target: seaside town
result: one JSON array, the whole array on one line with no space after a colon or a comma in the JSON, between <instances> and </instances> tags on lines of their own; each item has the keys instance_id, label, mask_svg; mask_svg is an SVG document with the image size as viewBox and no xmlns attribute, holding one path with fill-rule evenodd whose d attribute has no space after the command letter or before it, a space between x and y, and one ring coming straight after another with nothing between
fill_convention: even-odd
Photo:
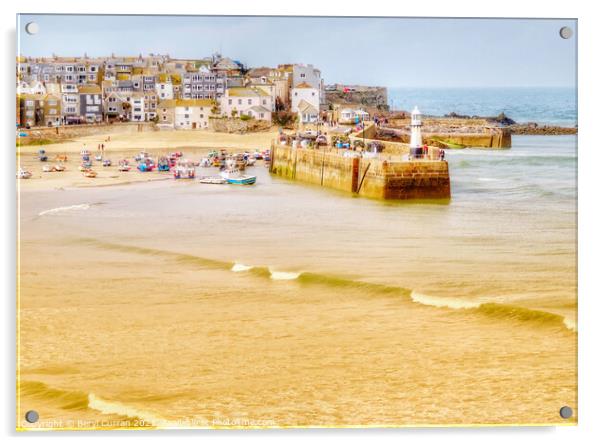
<instances>
[{"instance_id":1,"label":"seaside town","mask_svg":"<svg viewBox=\"0 0 602 445\"><path fill-rule=\"evenodd\" d=\"M200 180L209 183L255 184L257 176L244 174L244 168L261 159L272 174L342 190L364 196L385 199L450 198L450 182L444 150L471 147L506 149L511 147L512 120L503 115L492 118L450 114L444 117L422 116L417 107L410 111L389 109L385 87L335 84L325 85L320 69L310 64L281 64L275 67L250 67L239 61L216 53L209 57L198 59L174 59L167 55L152 54L135 57L60 57L55 55L45 58L17 57L16 111L17 143L21 147L38 146L37 159L43 162L48 158L44 146L87 135L103 133L110 135L93 146L81 146L79 171L87 178L97 178L91 155L104 167L118 166L120 172L128 172L134 165L139 172L168 171L176 178L196 178L198 166L219 167L219 176L207 170ZM210 133L251 135L270 133L270 146L241 147L234 151L215 146L201 159L192 161L181 156L181 150L151 154L142 145L134 159L110 160L105 153L105 146L114 132L134 125L137 132L203 130ZM65 153L56 165L44 165L42 172L65 171ZM21 164L18 177L26 180L34 174ZM306 150L298 157L298 149Z\"/></svg>"}]
</instances>

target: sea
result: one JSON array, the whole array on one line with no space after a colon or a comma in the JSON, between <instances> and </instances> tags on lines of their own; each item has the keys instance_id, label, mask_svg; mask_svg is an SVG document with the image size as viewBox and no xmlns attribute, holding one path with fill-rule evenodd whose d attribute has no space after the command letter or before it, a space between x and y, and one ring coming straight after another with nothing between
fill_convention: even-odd
<instances>
[{"instance_id":1,"label":"sea","mask_svg":"<svg viewBox=\"0 0 602 445\"><path fill-rule=\"evenodd\" d=\"M514 136L511 150L447 149L452 200L393 202L367 199L271 176L261 162L248 170L259 178L252 188L169 180L124 185L22 191L20 195L19 425L26 411L36 409L42 421L59 422L65 427L190 427L213 428L234 427L483 424L557 424L560 406L577 407L577 136ZM517 120L570 124L576 117L571 95L564 91L553 97L540 92L519 95L518 90L449 95L433 90L419 94L391 93L391 100L408 109L416 103L425 113L505 114ZM200 158L206 152L182 148L188 158Z\"/></svg>"},{"instance_id":2,"label":"sea","mask_svg":"<svg viewBox=\"0 0 602 445\"><path fill-rule=\"evenodd\" d=\"M442 116L452 112L462 115L497 116L502 113L519 123L535 122L539 124L555 125L573 127L577 125L577 88L565 87L540 88L526 87L507 87L493 88L388 88L388 103L392 109L411 111L416 105L424 115Z\"/></svg>"}]
</instances>

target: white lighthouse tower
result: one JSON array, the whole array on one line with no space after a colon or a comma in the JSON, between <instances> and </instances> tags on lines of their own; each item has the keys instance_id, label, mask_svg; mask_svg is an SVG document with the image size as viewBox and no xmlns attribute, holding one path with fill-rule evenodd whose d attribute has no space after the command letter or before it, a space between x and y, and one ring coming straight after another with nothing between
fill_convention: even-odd
<instances>
[{"instance_id":1,"label":"white lighthouse tower","mask_svg":"<svg viewBox=\"0 0 602 445\"><path fill-rule=\"evenodd\" d=\"M423 147L421 132L422 123L421 120L421 114L416 105L411 114L411 129L410 152L411 157L421 157L422 153L422 145Z\"/></svg>"}]
</instances>

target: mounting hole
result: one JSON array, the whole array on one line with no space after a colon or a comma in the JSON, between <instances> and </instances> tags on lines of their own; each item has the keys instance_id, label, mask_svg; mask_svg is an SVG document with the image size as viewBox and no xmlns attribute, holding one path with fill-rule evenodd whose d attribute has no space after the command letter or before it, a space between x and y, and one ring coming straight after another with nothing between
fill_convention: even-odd
<instances>
[{"instance_id":1,"label":"mounting hole","mask_svg":"<svg viewBox=\"0 0 602 445\"><path fill-rule=\"evenodd\" d=\"M37 422L39 418L39 414L34 410L30 410L25 414L25 418L28 423L33 423Z\"/></svg>"},{"instance_id":2,"label":"mounting hole","mask_svg":"<svg viewBox=\"0 0 602 445\"><path fill-rule=\"evenodd\" d=\"M562 27L559 32L559 33L562 39L567 39L571 38L573 34L573 30L569 27Z\"/></svg>"},{"instance_id":3,"label":"mounting hole","mask_svg":"<svg viewBox=\"0 0 602 445\"><path fill-rule=\"evenodd\" d=\"M39 30L39 25L35 22L30 22L26 24L25 29L26 32L31 35L37 34Z\"/></svg>"},{"instance_id":4,"label":"mounting hole","mask_svg":"<svg viewBox=\"0 0 602 445\"><path fill-rule=\"evenodd\" d=\"M562 418L565 419L571 418L573 414L573 409L568 406L564 406L560 409L559 413Z\"/></svg>"}]
</instances>

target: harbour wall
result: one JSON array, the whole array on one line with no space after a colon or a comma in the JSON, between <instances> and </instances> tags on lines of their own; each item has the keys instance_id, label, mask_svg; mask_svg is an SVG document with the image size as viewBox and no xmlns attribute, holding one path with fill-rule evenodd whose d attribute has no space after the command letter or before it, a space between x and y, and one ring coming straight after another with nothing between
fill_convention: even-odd
<instances>
[{"instance_id":1,"label":"harbour wall","mask_svg":"<svg viewBox=\"0 0 602 445\"><path fill-rule=\"evenodd\" d=\"M345 157L335 150L324 149L294 148L287 145L272 145L270 173L289 179L331 188L369 198L402 200L411 199L449 199L451 195L448 165L446 161L432 160L423 160L394 162L378 157Z\"/></svg>"},{"instance_id":2,"label":"harbour wall","mask_svg":"<svg viewBox=\"0 0 602 445\"><path fill-rule=\"evenodd\" d=\"M501 149L510 148L512 143L511 129L507 128L485 128L480 132L438 131L436 132L422 131L422 137L425 144L443 148L461 148L455 146ZM406 131L394 128L385 128L379 129L372 123L368 123L364 131L360 130L354 133L349 137L353 140L360 140L365 139L366 143L377 141L385 147L385 151L389 151L396 154L400 154L407 153L410 134ZM379 131L388 132L395 134L395 140L379 139Z\"/></svg>"}]
</instances>

